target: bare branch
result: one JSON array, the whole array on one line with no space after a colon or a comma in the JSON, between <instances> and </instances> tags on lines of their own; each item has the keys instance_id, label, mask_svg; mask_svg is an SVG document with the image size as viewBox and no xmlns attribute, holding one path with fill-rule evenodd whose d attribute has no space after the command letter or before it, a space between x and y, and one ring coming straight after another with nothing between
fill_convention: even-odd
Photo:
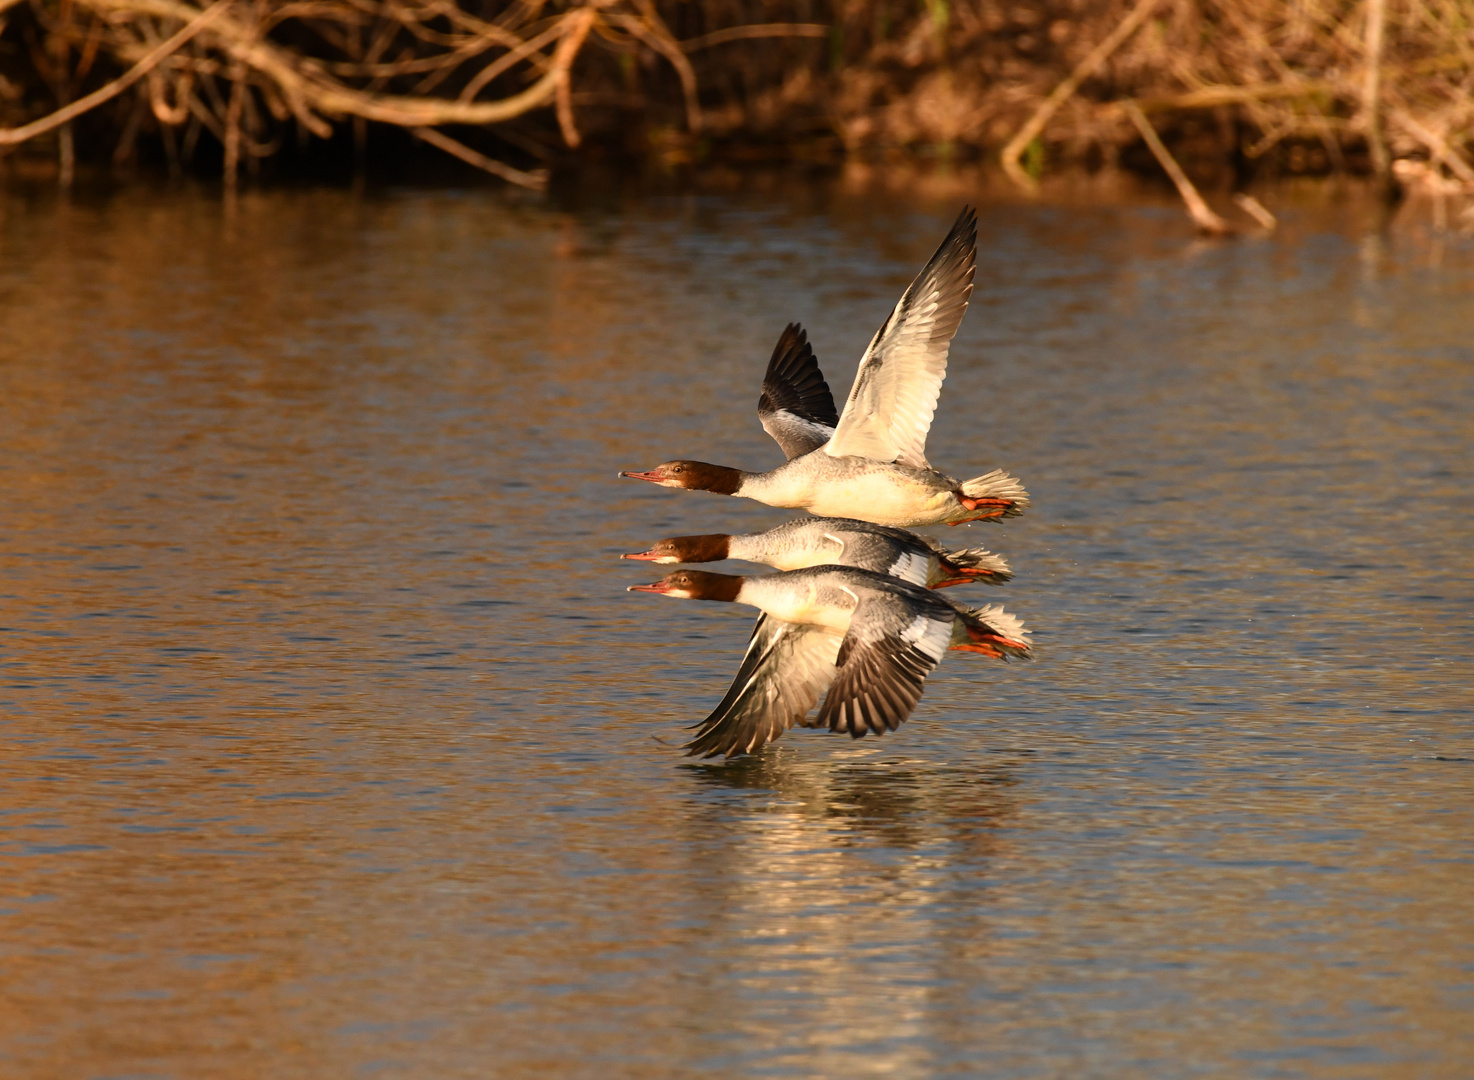
<instances>
[{"instance_id":1,"label":"bare branch","mask_svg":"<svg viewBox=\"0 0 1474 1080\"><path fill-rule=\"evenodd\" d=\"M1451 147L1443 137L1420 122L1404 109L1392 109L1389 114L1395 123L1427 147L1432 158L1445 164L1453 174L1466 183L1474 185L1474 169L1455 148Z\"/></svg>"},{"instance_id":2,"label":"bare branch","mask_svg":"<svg viewBox=\"0 0 1474 1080\"><path fill-rule=\"evenodd\" d=\"M547 182L547 171L523 172L487 157L431 128L417 127L409 129L416 137L472 165L513 184L534 190L545 190Z\"/></svg>"},{"instance_id":3,"label":"bare branch","mask_svg":"<svg viewBox=\"0 0 1474 1080\"><path fill-rule=\"evenodd\" d=\"M1141 26L1157 6L1160 0L1138 0L1136 5L1121 24L1077 65L1069 77L1059 84L1003 149L1001 159L1004 170L1016 184L1028 191L1037 191L1037 183L1019 165L1019 158L1031 142L1040 135L1059 107L1074 94L1079 85L1093 74L1105 60Z\"/></svg>"},{"instance_id":4,"label":"bare branch","mask_svg":"<svg viewBox=\"0 0 1474 1080\"><path fill-rule=\"evenodd\" d=\"M229 0L221 0L202 13L195 9L193 18L184 28L139 60L128 72L97 90L46 116L22 127L0 130L0 145L11 145L23 142L62 125L120 94L146 75L172 53L219 18L229 6Z\"/></svg>"},{"instance_id":5,"label":"bare branch","mask_svg":"<svg viewBox=\"0 0 1474 1080\"><path fill-rule=\"evenodd\" d=\"M830 35L832 27L821 24L787 23L745 25L719 30L697 37L677 42L682 51L687 54L733 41L785 37L823 38Z\"/></svg>"},{"instance_id":6,"label":"bare branch","mask_svg":"<svg viewBox=\"0 0 1474 1080\"><path fill-rule=\"evenodd\" d=\"M481 125L505 121L552 102L562 74L557 63L525 91L494 102L462 102L436 98L376 94L357 90L327 80L326 75L303 73L284 50L259 38L234 18L222 18L208 28L208 36L232 58L263 73L279 86L300 120L309 108L328 116L361 116L366 119L409 127L452 124ZM197 11L175 0L77 0L78 4L102 11L127 11L174 18ZM576 39L580 45L597 13L591 8L578 8L559 19L566 39ZM322 134L320 121L314 132Z\"/></svg>"},{"instance_id":7,"label":"bare branch","mask_svg":"<svg viewBox=\"0 0 1474 1080\"><path fill-rule=\"evenodd\" d=\"M563 34L562 24L555 24L551 28L519 45L478 72L462 91L458 99L463 102L472 101L480 91L494 79L523 59L531 56Z\"/></svg>"},{"instance_id":8,"label":"bare branch","mask_svg":"<svg viewBox=\"0 0 1474 1080\"><path fill-rule=\"evenodd\" d=\"M625 28L667 59L676 71L681 82L685 98L688 128L693 132L700 131L704 124L697 96L697 84L694 70L680 46L670 34L649 0L637 0L644 15L643 19L630 16L616 15L608 16L610 21Z\"/></svg>"},{"instance_id":9,"label":"bare branch","mask_svg":"<svg viewBox=\"0 0 1474 1080\"><path fill-rule=\"evenodd\" d=\"M1209 207L1176 161L1167 150L1145 116L1132 100L1121 102L1121 108L1135 125L1154 155L1172 180L1184 202L1189 213L1200 232L1208 235L1223 236L1233 233L1233 227Z\"/></svg>"},{"instance_id":10,"label":"bare branch","mask_svg":"<svg viewBox=\"0 0 1474 1080\"><path fill-rule=\"evenodd\" d=\"M1277 218L1252 195L1245 193L1239 193L1234 196L1235 203L1251 216L1265 229L1271 231L1277 227Z\"/></svg>"},{"instance_id":11,"label":"bare branch","mask_svg":"<svg viewBox=\"0 0 1474 1080\"><path fill-rule=\"evenodd\" d=\"M1384 196L1390 196L1393 188L1390 157L1383 135L1381 121L1381 75L1386 7L1386 0L1367 0L1366 25L1366 63L1365 82L1362 97L1362 116L1376 181Z\"/></svg>"}]
</instances>

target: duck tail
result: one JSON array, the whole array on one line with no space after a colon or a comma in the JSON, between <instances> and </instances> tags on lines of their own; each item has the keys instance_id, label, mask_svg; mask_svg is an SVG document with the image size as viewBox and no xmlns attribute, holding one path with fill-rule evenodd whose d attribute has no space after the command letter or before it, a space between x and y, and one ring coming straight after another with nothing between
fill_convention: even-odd
<instances>
[{"instance_id":1,"label":"duck tail","mask_svg":"<svg viewBox=\"0 0 1474 1080\"><path fill-rule=\"evenodd\" d=\"M1029 659L1033 653L1029 634L1019 619L1003 610L1001 606L993 605L974 609L962 609L966 640L950 647L957 650L976 652L993 658L1006 660L1010 658Z\"/></svg>"},{"instance_id":2,"label":"duck tail","mask_svg":"<svg viewBox=\"0 0 1474 1080\"><path fill-rule=\"evenodd\" d=\"M954 525L976 520L999 520L1020 515L1030 502L1027 492L1019 481L1001 470L994 471L964 482L956 494L967 514L947 524Z\"/></svg>"},{"instance_id":3,"label":"duck tail","mask_svg":"<svg viewBox=\"0 0 1474 1080\"><path fill-rule=\"evenodd\" d=\"M974 583L1001 585L1010 580L1013 575L1005 559L982 548L966 548L965 549L938 552L938 578L930 584L932 588L942 588L957 584Z\"/></svg>"}]
</instances>

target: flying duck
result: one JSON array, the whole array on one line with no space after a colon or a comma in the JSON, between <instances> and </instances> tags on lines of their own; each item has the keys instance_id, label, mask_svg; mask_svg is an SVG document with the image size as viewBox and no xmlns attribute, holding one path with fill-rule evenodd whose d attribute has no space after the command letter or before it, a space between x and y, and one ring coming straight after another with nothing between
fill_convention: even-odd
<instances>
[{"instance_id":1,"label":"flying duck","mask_svg":"<svg viewBox=\"0 0 1474 1080\"><path fill-rule=\"evenodd\" d=\"M930 539L906 530L845 518L800 518L761 533L678 536L660 540L646 551L621 555L622 559L649 561L662 564L711 562L732 559L761 563L785 571L826 564L861 568L899 578L924 587L935 588L974 582L1001 586L1013 577L1006 560L981 548L949 550Z\"/></svg>"},{"instance_id":2,"label":"flying duck","mask_svg":"<svg viewBox=\"0 0 1474 1080\"><path fill-rule=\"evenodd\" d=\"M629 590L682 598L744 603L762 610L738 672L728 692L685 747L691 757L749 753L776 739L792 725L823 727L857 737L894 730L910 715L922 695L925 678L951 648L1000 659L1030 656L1029 635L1018 620L996 606L971 610L917 585L860 568L820 566L753 577L680 570L653 584L629 586ZM824 701L812 723L806 716L823 695Z\"/></svg>"},{"instance_id":3,"label":"flying duck","mask_svg":"<svg viewBox=\"0 0 1474 1080\"><path fill-rule=\"evenodd\" d=\"M762 425L784 451L789 461L768 472L752 472L691 460L672 460L647 471L623 471L619 475L669 487L702 490L752 499L777 507L799 508L817 516L851 518L897 528L1001 519L1019 514L1030 500L1019 482L999 469L964 482L933 469L923 451L946 370L949 347L968 303L975 271L976 215L965 207L942 243L873 338L863 356L843 413L839 415L803 328L791 323L781 335L765 374L758 410Z\"/></svg>"}]
</instances>

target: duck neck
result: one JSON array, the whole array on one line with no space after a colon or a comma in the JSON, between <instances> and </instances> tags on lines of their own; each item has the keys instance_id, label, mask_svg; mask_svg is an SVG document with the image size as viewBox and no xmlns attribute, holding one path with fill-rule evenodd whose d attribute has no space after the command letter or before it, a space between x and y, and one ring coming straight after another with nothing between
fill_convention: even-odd
<instances>
[{"instance_id":1,"label":"duck neck","mask_svg":"<svg viewBox=\"0 0 1474 1080\"><path fill-rule=\"evenodd\" d=\"M675 558L660 560L686 563L698 563L722 561L728 558L729 543L732 538L727 534L704 534L678 537L661 543L668 544L675 553Z\"/></svg>"},{"instance_id":2,"label":"duck neck","mask_svg":"<svg viewBox=\"0 0 1474 1080\"><path fill-rule=\"evenodd\" d=\"M752 475L737 469L700 462L693 462L686 466L692 474L685 486L689 488L708 491L726 495L739 495L746 478Z\"/></svg>"},{"instance_id":3,"label":"duck neck","mask_svg":"<svg viewBox=\"0 0 1474 1080\"><path fill-rule=\"evenodd\" d=\"M768 472L754 473L733 471L737 477L736 488L730 493L738 497L749 498L767 505L784 508L798 508L806 506L811 485L802 471L794 468L795 462L803 459L795 459Z\"/></svg>"},{"instance_id":4,"label":"duck neck","mask_svg":"<svg viewBox=\"0 0 1474 1080\"><path fill-rule=\"evenodd\" d=\"M757 534L735 534L727 538L726 558L768 564L770 552L766 533Z\"/></svg>"},{"instance_id":5,"label":"duck neck","mask_svg":"<svg viewBox=\"0 0 1474 1080\"><path fill-rule=\"evenodd\" d=\"M741 576L695 571L684 572L692 579L695 587L691 598L702 600L724 602L742 602L741 593L748 580Z\"/></svg>"},{"instance_id":6,"label":"duck neck","mask_svg":"<svg viewBox=\"0 0 1474 1080\"><path fill-rule=\"evenodd\" d=\"M734 602L766 610L765 604L770 598L771 588L763 582L762 576L757 578L742 578L740 586L734 598Z\"/></svg>"}]
</instances>

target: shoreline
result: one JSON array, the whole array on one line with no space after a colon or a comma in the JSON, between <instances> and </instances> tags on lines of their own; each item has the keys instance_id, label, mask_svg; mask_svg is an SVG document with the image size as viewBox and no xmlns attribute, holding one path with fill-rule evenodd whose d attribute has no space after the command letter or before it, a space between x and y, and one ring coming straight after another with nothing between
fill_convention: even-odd
<instances>
[{"instance_id":1,"label":"shoreline","mask_svg":"<svg viewBox=\"0 0 1474 1080\"><path fill-rule=\"evenodd\" d=\"M83 171L69 190L56 186L54 162L38 161L35 169L0 174L0 216L9 200L35 207L50 204L96 205L120 198L189 198L203 204L218 202L227 218L243 207L285 197L344 196L374 200L413 194L478 192L509 205L573 211L653 198L706 197L771 200L774 204L815 198L825 204L909 201L919 206L968 202L984 207L1037 207L1069 212L1153 207L1175 218L1185 238L1198 231L1168 179L1122 169L1072 170L1044 177L1034 193L1021 192L995 165L941 166L922 160L871 165L852 162L831 166L715 163L699 167L639 172L597 167L570 170L556 175L546 191L530 192L500 184L480 171L432 160L428 168L401 178L294 178L248 185L228 194L210 179ZM1200 189L1205 202L1233 226L1224 236L1267 236L1282 227L1298 234L1310 220L1368 233L1416 233L1432 240L1466 241L1474 237L1474 199L1410 184L1396 203L1385 202L1370 177L1342 176L1286 176L1238 189L1228 181ZM1267 226L1235 204L1235 197L1250 194L1276 218Z\"/></svg>"}]
</instances>

